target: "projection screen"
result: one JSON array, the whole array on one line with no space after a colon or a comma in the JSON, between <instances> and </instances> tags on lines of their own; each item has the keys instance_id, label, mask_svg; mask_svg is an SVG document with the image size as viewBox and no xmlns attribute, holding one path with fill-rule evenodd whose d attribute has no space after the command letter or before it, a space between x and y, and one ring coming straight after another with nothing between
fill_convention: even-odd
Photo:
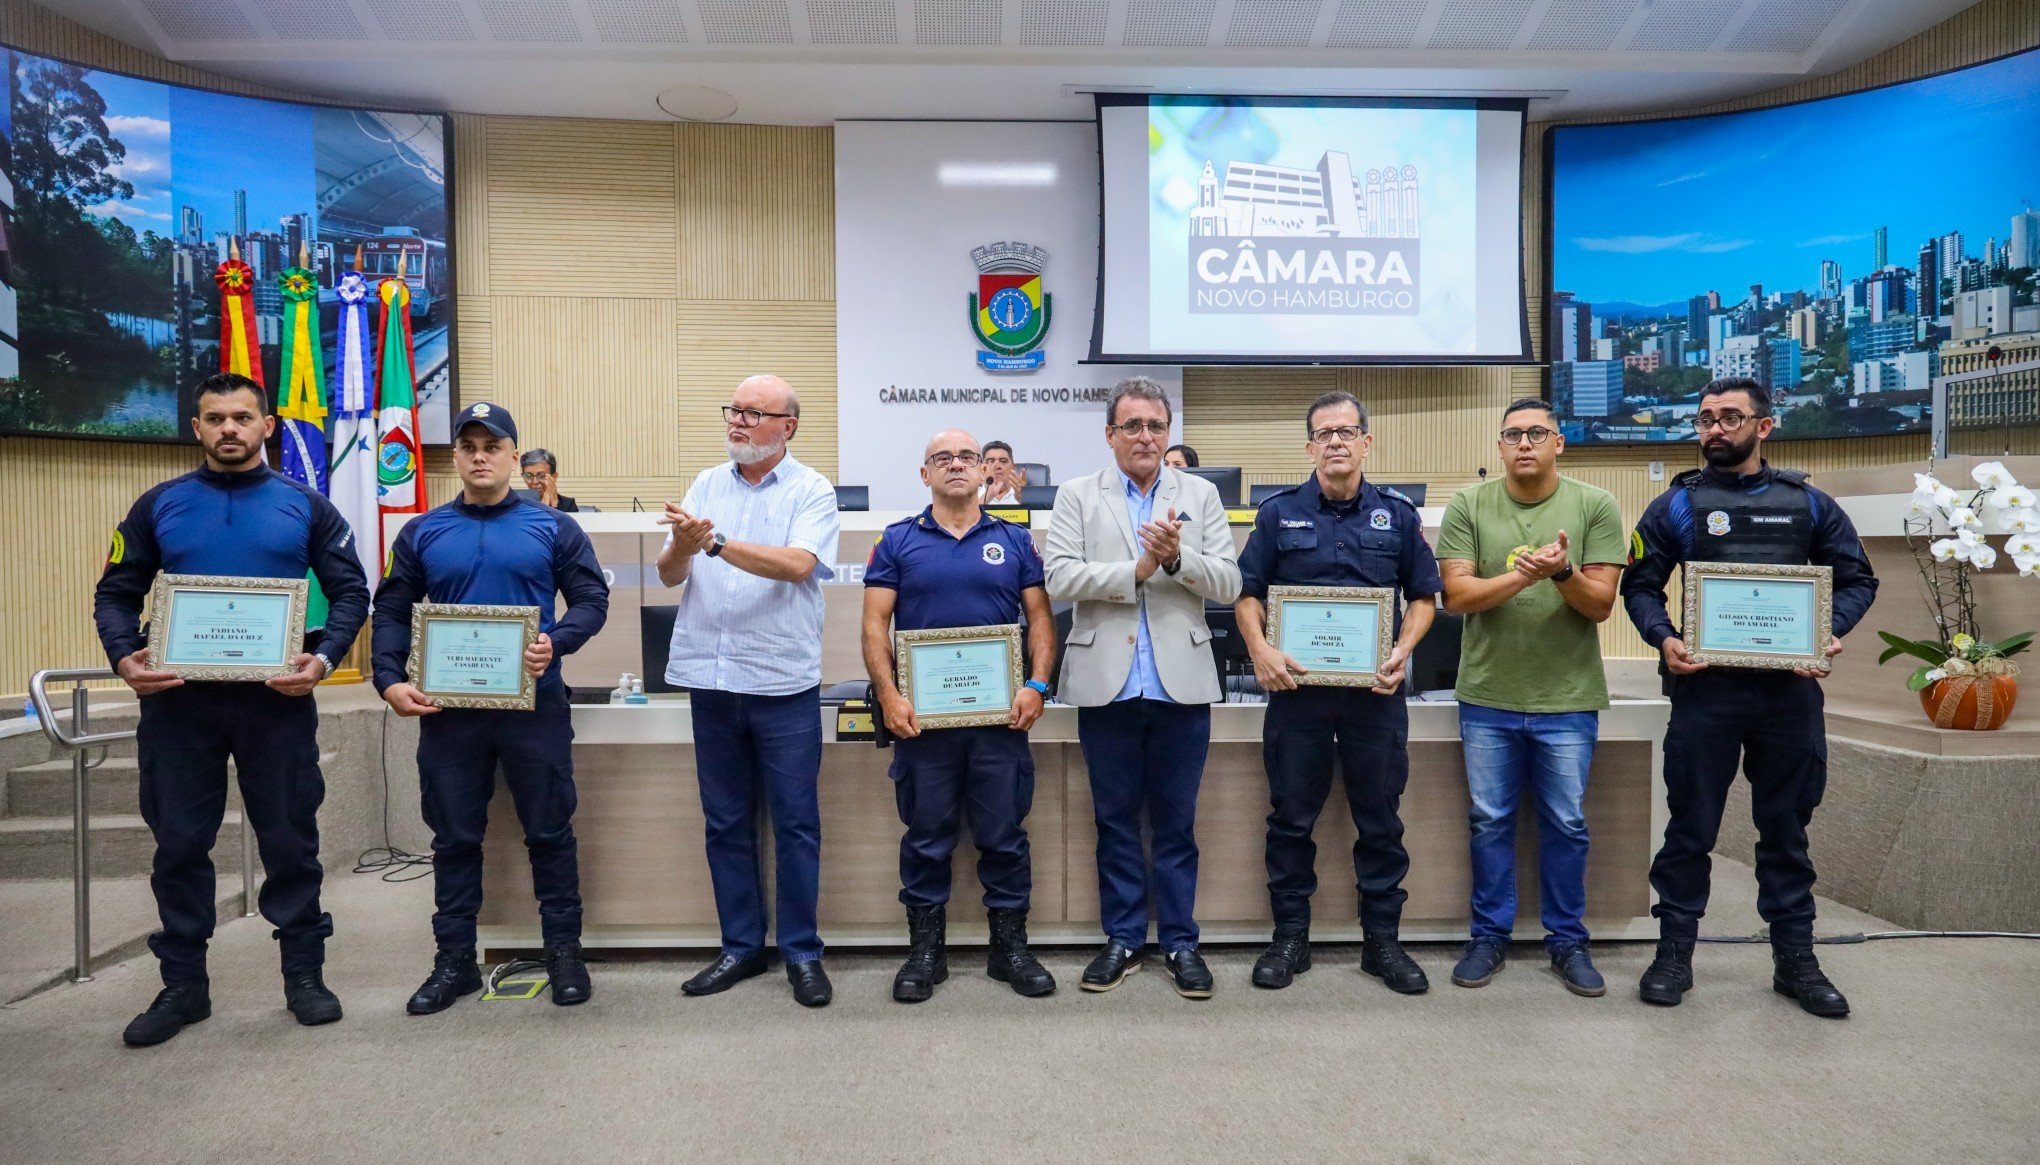
<instances>
[{"instance_id":1,"label":"projection screen","mask_svg":"<svg viewBox=\"0 0 2040 1165\"><path fill-rule=\"evenodd\" d=\"M1335 98L1099 94L1097 98L1103 217L1098 306L1090 356L1093 361L1195 364L1526 363L1531 361L1522 290L1521 165L1526 104L1523 100Z\"/></svg>"}]
</instances>

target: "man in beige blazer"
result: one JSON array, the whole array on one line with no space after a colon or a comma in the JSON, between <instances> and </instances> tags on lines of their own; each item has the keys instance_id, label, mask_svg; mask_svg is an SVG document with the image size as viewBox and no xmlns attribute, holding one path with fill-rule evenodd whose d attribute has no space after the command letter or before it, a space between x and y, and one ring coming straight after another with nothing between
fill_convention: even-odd
<instances>
[{"instance_id":1,"label":"man in beige blazer","mask_svg":"<svg viewBox=\"0 0 2040 1165\"><path fill-rule=\"evenodd\" d=\"M1210 704L1222 700L1204 612L1205 600L1230 604L1241 590L1236 551L1223 504L1211 483L1162 465L1172 411L1164 390L1151 379L1135 376L1118 384L1108 402L1106 435L1116 466L1061 486L1046 539L1046 585L1052 599L1075 603L1057 698L1079 708L1079 732L1094 798L1101 918L1108 942L1082 975L1086 991L1108 991L1141 967L1149 924L1149 865L1141 846L1143 809L1153 836L1152 874L1160 942L1177 992L1198 1000L1212 995L1212 975L1197 953L1195 808L1210 738Z\"/></svg>"}]
</instances>

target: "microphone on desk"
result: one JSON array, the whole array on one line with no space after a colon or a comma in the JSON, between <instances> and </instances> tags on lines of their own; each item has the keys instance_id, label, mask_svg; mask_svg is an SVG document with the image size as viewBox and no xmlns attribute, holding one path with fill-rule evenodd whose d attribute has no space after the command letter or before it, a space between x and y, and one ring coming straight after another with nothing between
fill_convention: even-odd
<instances>
[{"instance_id":1,"label":"microphone on desk","mask_svg":"<svg viewBox=\"0 0 2040 1165\"><path fill-rule=\"evenodd\" d=\"M1487 467L1483 466L1478 469L1478 478L1482 481L1484 481L1488 475Z\"/></svg>"},{"instance_id":2,"label":"microphone on desk","mask_svg":"<svg viewBox=\"0 0 2040 1165\"><path fill-rule=\"evenodd\" d=\"M640 500L634 495L631 500L632 506L632 512L645 512Z\"/></svg>"}]
</instances>

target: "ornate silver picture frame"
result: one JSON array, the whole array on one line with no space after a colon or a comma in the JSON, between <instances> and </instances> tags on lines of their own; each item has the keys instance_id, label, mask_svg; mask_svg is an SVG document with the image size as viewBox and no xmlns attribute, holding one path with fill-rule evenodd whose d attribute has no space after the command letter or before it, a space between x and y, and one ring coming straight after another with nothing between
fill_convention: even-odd
<instances>
[{"instance_id":1,"label":"ornate silver picture frame","mask_svg":"<svg viewBox=\"0 0 2040 1165\"><path fill-rule=\"evenodd\" d=\"M534 606L417 603L413 606L407 673L410 682L428 699L441 708L508 710L531 710L535 705L537 679L524 664L524 652L534 644L539 631L539 609ZM457 656L433 656L429 652L451 650L456 644L438 639L440 635L456 635L463 630L470 632L469 641L478 644L477 650ZM516 692L503 691L503 674L510 665L516 669ZM496 634L489 634L490 627L501 628Z\"/></svg>"},{"instance_id":2,"label":"ornate silver picture frame","mask_svg":"<svg viewBox=\"0 0 2040 1165\"><path fill-rule=\"evenodd\" d=\"M1301 586L1270 586L1265 604L1267 611L1266 641L1287 653L1306 669L1304 674L1293 677L1298 685L1373 687L1377 681L1379 664L1387 659L1393 647L1396 610L1394 588ZM1338 606L1375 607L1372 629L1363 631L1373 649L1373 667L1361 668L1341 665L1336 659L1347 652L1328 648L1314 660L1283 644L1285 626L1293 637L1304 629L1299 620L1302 608L1294 612L1287 610L1292 602L1321 609ZM1341 635L1349 636L1355 632L1343 623Z\"/></svg>"},{"instance_id":3,"label":"ornate silver picture frame","mask_svg":"<svg viewBox=\"0 0 2040 1165\"><path fill-rule=\"evenodd\" d=\"M1019 624L895 631L895 669L897 686L914 706L916 719L922 730L1008 724L1013 700L1024 683L1021 630Z\"/></svg>"},{"instance_id":4,"label":"ornate silver picture frame","mask_svg":"<svg viewBox=\"0 0 2040 1165\"><path fill-rule=\"evenodd\" d=\"M1832 638L1833 600L1833 570L1826 566L1708 562L1686 562L1683 567L1683 606L1682 637L1696 661L1715 667L1766 669L1809 669L1826 674L1832 667L1826 650Z\"/></svg>"},{"instance_id":5,"label":"ornate silver picture frame","mask_svg":"<svg viewBox=\"0 0 2040 1165\"><path fill-rule=\"evenodd\" d=\"M152 584L149 601L148 648L151 667L191 681L262 681L297 670L289 662L302 652L308 599L308 580L160 573Z\"/></svg>"}]
</instances>

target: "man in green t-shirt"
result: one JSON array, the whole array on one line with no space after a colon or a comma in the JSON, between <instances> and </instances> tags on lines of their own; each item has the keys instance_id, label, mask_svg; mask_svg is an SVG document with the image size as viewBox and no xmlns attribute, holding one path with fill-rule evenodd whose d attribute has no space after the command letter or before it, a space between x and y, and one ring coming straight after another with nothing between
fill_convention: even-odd
<instances>
[{"instance_id":1,"label":"man in green t-shirt","mask_svg":"<svg viewBox=\"0 0 2040 1165\"><path fill-rule=\"evenodd\" d=\"M1466 616L1457 694L1471 800L1472 936L1452 976L1460 987L1484 987L1504 965L1516 914L1515 844L1517 807L1526 788L1534 792L1538 816L1541 911L1552 968L1573 994L1600 997L1606 989L1587 952L1585 870L1589 841L1583 800L1602 709L1608 697L1596 626L1612 613L1624 554L1622 517L1612 494L1556 472L1564 441L1548 402L1525 397L1505 409L1499 443L1505 474L1454 494L1446 509L1436 551L1442 569L1446 612Z\"/></svg>"}]
</instances>

